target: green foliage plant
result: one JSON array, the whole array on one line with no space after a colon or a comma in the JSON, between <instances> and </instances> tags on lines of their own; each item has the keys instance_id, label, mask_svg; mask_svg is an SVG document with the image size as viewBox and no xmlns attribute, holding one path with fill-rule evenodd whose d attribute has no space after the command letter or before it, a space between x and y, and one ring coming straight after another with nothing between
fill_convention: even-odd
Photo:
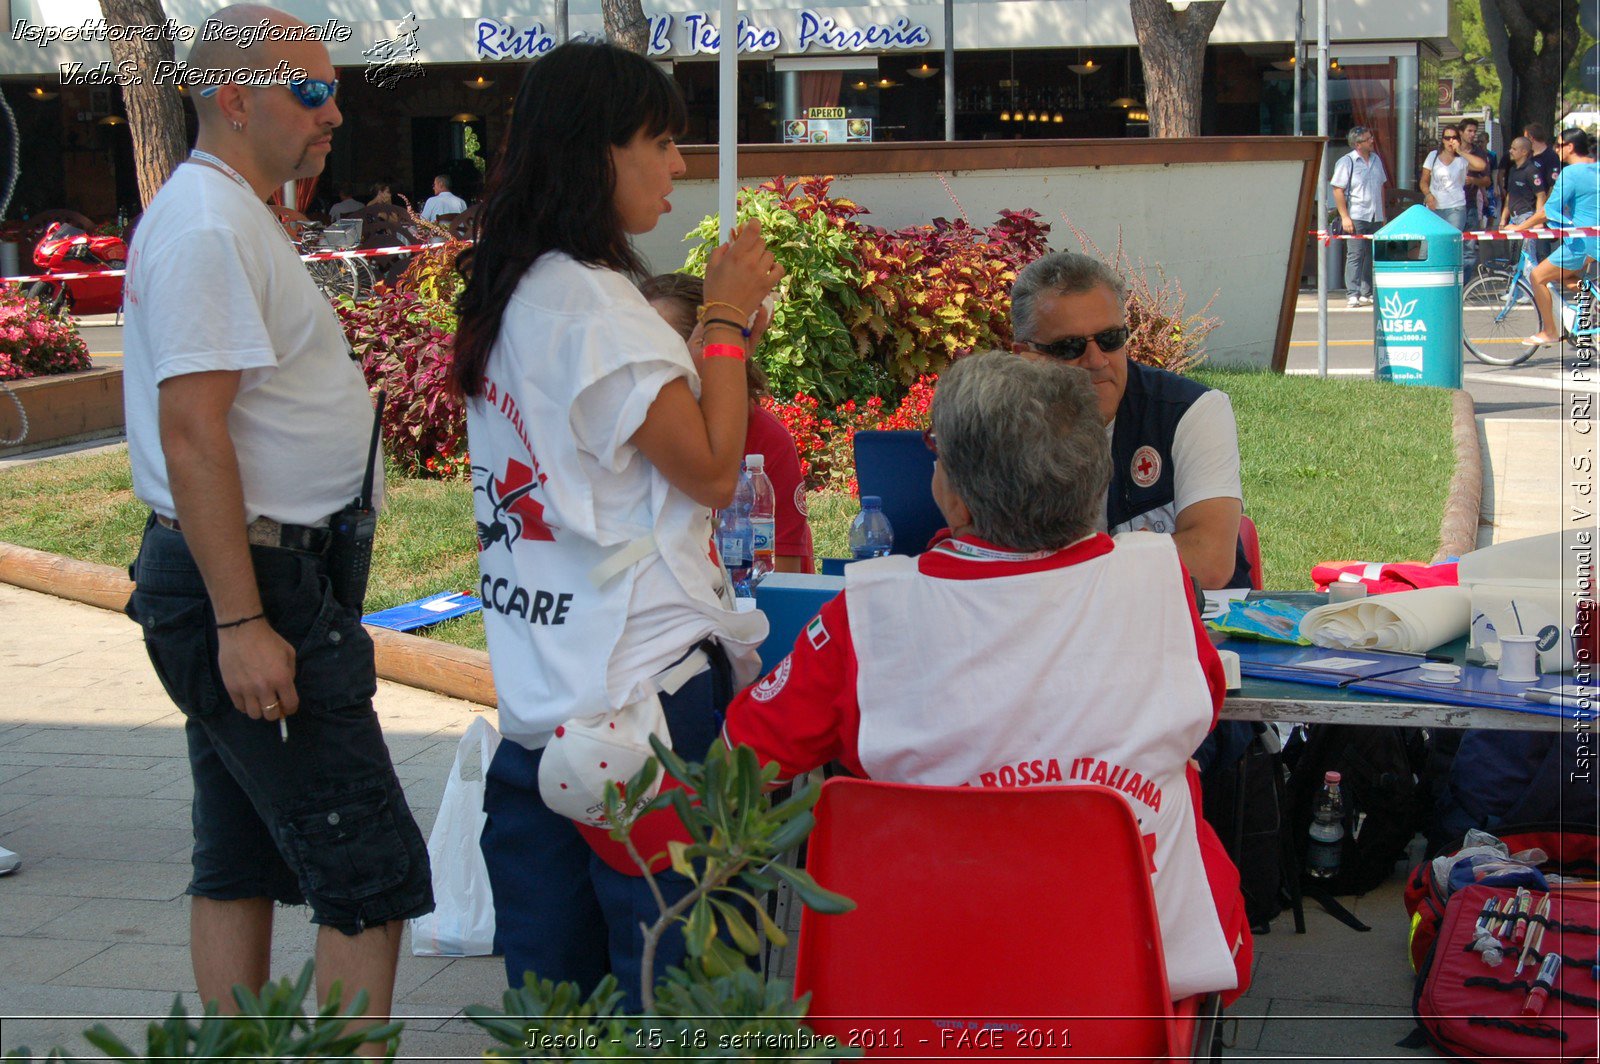
<instances>
[{"instance_id":1,"label":"green foliage plant","mask_svg":"<svg viewBox=\"0 0 1600 1064\"><path fill-rule=\"evenodd\" d=\"M382 428L384 454L407 476L463 478L468 470L464 406L449 381L456 321L452 306L413 290L383 288L374 297L358 302L342 301L335 306L355 357L360 361L370 387L386 389L388 396Z\"/></svg>"},{"instance_id":2,"label":"green foliage plant","mask_svg":"<svg viewBox=\"0 0 1600 1064\"><path fill-rule=\"evenodd\" d=\"M739 225L758 219L767 245L786 274L776 291L772 321L755 353L776 395L808 394L832 402L887 392L888 380L880 368L862 358L845 318L853 317L860 301L861 277L852 219L864 210L849 200L827 196L832 177L789 179L779 177L741 194L736 216ZM719 240L719 215L708 215L685 239L694 242L682 271L704 277L706 262Z\"/></svg>"},{"instance_id":3,"label":"green foliage plant","mask_svg":"<svg viewBox=\"0 0 1600 1064\"><path fill-rule=\"evenodd\" d=\"M341 1011L341 989L336 983L328 1000L314 1016L307 1017L302 1008L314 980L314 965L308 960L297 979L267 984L258 995L239 985L232 988L238 1015L221 1016L215 1001L208 1004L198 1021L190 1018L178 997L165 1020L148 1024L143 1052L129 1046L101 1023L84 1031L84 1039L111 1059L146 1064L181 1061L275 1062L288 1060L310 1062L354 1061L363 1059L358 1052L367 1043L385 1044L386 1059L394 1060L404 1022L375 1023L363 1015L369 998L364 990L356 995L348 1011ZM27 1046L9 1051L7 1061L38 1059ZM77 1064L58 1047L42 1059Z\"/></svg>"},{"instance_id":4,"label":"green foliage plant","mask_svg":"<svg viewBox=\"0 0 1600 1064\"><path fill-rule=\"evenodd\" d=\"M815 783L774 804L766 794L779 773L776 764L762 765L750 747L713 751L703 763L687 762L652 737L655 755L629 783L606 796L606 816L652 890L660 915L644 931L641 989L643 1014L633 1017L621 1011L622 995L609 975L586 998L573 983L554 983L529 972L523 987L505 992L502 1010L469 1005L467 1015L499 1043L488 1056L519 1059L534 1053L541 1059L677 1057L840 1057L858 1055L803 1028L807 998L794 1000L786 981L769 981L748 966L764 942L786 946L788 935L767 914L759 896L785 882L806 905L821 913L842 913L855 907L850 900L821 888L807 872L782 863L781 856L799 844L815 825L811 812L821 788ZM630 838L633 825L646 811L673 808L689 830L690 840L670 842L666 854L642 855ZM674 924L682 924L686 950L685 965L655 977L655 956L662 938ZM668 904L651 870L662 855L694 885L682 898ZM685 786L645 798L662 767Z\"/></svg>"},{"instance_id":5,"label":"green foliage plant","mask_svg":"<svg viewBox=\"0 0 1600 1064\"><path fill-rule=\"evenodd\" d=\"M863 297L848 320L860 348L885 367L898 387L905 388L924 375L940 373L954 359L978 350L1007 349L1011 343L1010 290L1019 269L1045 252L1049 226L1037 223L1038 213L1028 210L1002 211L998 223L980 230L963 219L935 219L933 223L892 231L858 226L857 248L863 269Z\"/></svg>"}]
</instances>

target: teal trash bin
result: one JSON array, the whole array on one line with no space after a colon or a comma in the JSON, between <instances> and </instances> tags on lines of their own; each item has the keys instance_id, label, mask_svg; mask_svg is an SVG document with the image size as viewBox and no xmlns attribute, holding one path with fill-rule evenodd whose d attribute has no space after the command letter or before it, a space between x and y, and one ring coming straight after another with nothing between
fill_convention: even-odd
<instances>
[{"instance_id":1,"label":"teal trash bin","mask_svg":"<svg viewBox=\"0 0 1600 1064\"><path fill-rule=\"evenodd\" d=\"M1414 205L1373 235L1375 379L1398 383L1457 388L1462 384L1462 285L1463 240L1461 232L1422 205Z\"/></svg>"}]
</instances>

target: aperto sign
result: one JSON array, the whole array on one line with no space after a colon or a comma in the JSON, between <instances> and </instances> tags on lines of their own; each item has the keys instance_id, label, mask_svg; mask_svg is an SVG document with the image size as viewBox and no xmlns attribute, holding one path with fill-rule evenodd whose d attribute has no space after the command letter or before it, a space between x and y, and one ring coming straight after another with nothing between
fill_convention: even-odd
<instances>
[{"instance_id":1,"label":"aperto sign","mask_svg":"<svg viewBox=\"0 0 1600 1064\"><path fill-rule=\"evenodd\" d=\"M790 26L764 25L749 16L741 17L735 32L740 54L776 53L803 54L882 52L900 50L926 50L933 46L933 36L929 26L902 16L891 19L845 22L811 9L774 13L770 15L793 21ZM678 14L668 13L650 16L648 54L653 57L681 57L718 54L721 46L721 32L710 12L698 11ZM540 21L520 25L504 19L480 18L473 23L473 48L477 58L495 60L529 60L549 52L558 42Z\"/></svg>"}]
</instances>

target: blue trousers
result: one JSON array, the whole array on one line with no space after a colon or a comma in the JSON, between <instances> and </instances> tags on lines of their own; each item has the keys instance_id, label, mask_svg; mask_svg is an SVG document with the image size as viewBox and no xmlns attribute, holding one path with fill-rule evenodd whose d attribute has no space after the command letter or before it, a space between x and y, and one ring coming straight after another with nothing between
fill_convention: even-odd
<instances>
[{"instance_id":1,"label":"blue trousers","mask_svg":"<svg viewBox=\"0 0 1600 1064\"><path fill-rule=\"evenodd\" d=\"M507 739L499 745L486 779L485 808L487 820L480 840L495 904L496 949L504 955L509 985L520 988L530 971L540 978L576 982L587 995L607 972L617 976L629 1011L641 1011L642 924L654 923L660 912L644 878L615 871L597 856L569 819L546 808L538 790L538 768L542 755ZM717 649L712 669L695 677L674 694L661 696L675 752L688 759L701 760L720 733L722 712L732 695L726 660ZM684 943L676 925L660 940L655 959L655 977L684 959ZM669 869L654 876L668 904L682 898L693 886L687 878Z\"/></svg>"}]
</instances>

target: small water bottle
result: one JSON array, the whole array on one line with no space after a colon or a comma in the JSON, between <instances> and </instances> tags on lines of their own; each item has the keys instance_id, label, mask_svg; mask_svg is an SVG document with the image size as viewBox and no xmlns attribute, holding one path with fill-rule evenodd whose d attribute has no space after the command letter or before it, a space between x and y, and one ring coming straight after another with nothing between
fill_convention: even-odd
<instances>
[{"instance_id":1,"label":"small water bottle","mask_svg":"<svg viewBox=\"0 0 1600 1064\"><path fill-rule=\"evenodd\" d=\"M753 541L752 566L752 583L758 583L775 568L775 489L764 468L764 456L759 453L745 456L745 464L749 474L752 491L750 518Z\"/></svg>"},{"instance_id":2,"label":"small water bottle","mask_svg":"<svg viewBox=\"0 0 1600 1064\"><path fill-rule=\"evenodd\" d=\"M751 579L753 537L750 517L752 490L749 476L741 466L740 478L732 502L718 513L718 549L733 586L735 596L739 598L753 597Z\"/></svg>"},{"instance_id":3,"label":"small water bottle","mask_svg":"<svg viewBox=\"0 0 1600 1064\"><path fill-rule=\"evenodd\" d=\"M861 512L853 519L849 532L849 546L854 560L885 556L890 553L893 545L893 532L890 523L881 510L881 498L877 496L863 496L861 500Z\"/></svg>"},{"instance_id":4,"label":"small water bottle","mask_svg":"<svg viewBox=\"0 0 1600 1064\"><path fill-rule=\"evenodd\" d=\"M1344 807L1340 788L1341 776L1338 771L1327 771L1324 777L1324 784L1314 800L1306 854L1305 871L1308 876L1319 879L1330 879L1340 872L1342 843L1345 833L1343 821Z\"/></svg>"}]
</instances>

